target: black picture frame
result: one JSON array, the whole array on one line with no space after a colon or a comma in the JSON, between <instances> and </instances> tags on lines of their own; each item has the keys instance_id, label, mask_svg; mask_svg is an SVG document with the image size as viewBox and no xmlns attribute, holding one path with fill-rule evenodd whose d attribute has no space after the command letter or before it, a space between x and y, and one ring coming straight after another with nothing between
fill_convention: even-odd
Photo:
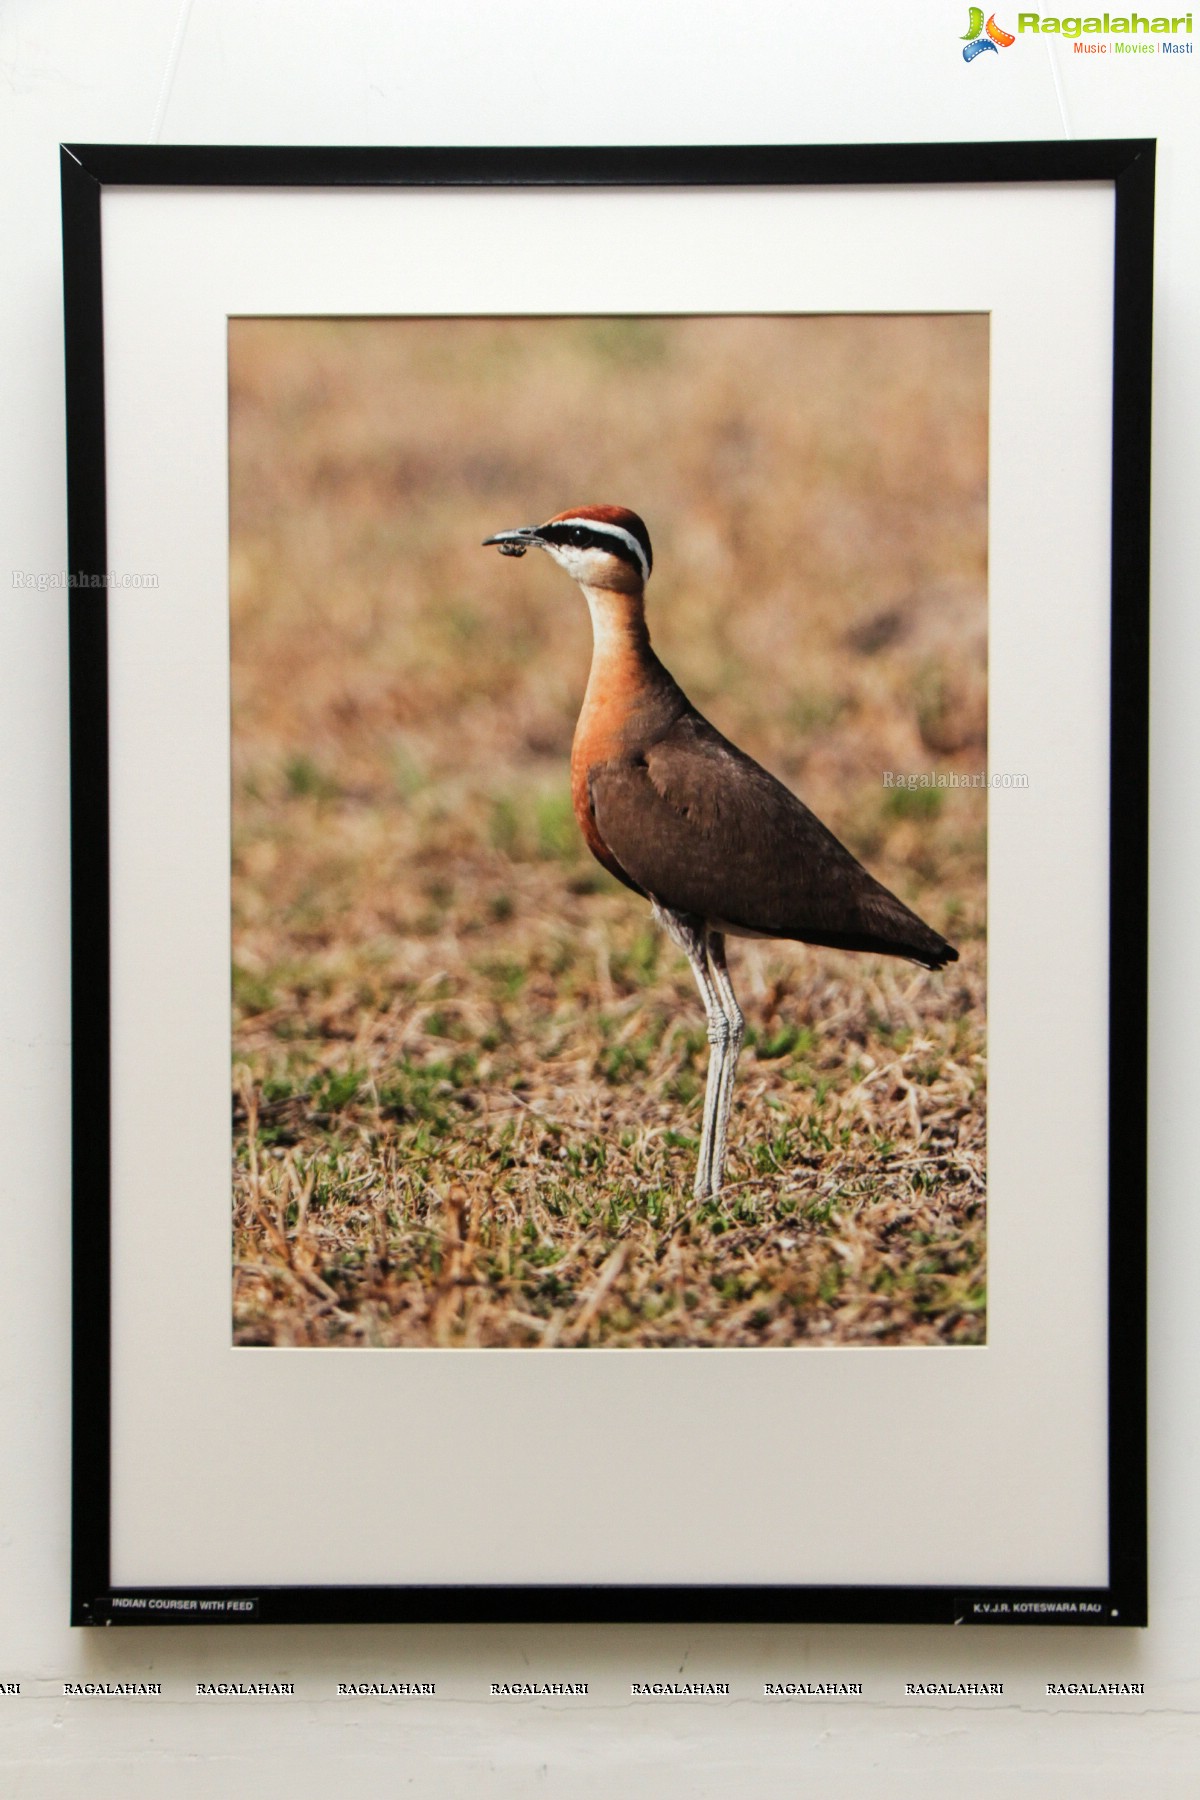
<instances>
[{"instance_id":1,"label":"black picture frame","mask_svg":"<svg viewBox=\"0 0 1200 1800\"><path fill-rule=\"evenodd\" d=\"M1133 1627L1146 1623L1146 1010L1150 434L1154 141L1100 141L829 146L475 149L62 145L69 568L86 575L107 570L102 194L116 186L350 188L387 186L724 187L1056 183L1111 184L1115 198L1111 584L1110 1043L1121 1045L1120 1061L1109 1058L1108 1583L1096 1589L972 1590L955 1587L533 1586L326 1587L118 1590L110 1582L111 1386L111 1144L108 635L104 593L71 591L70 684L73 982L73 1425L71 1623L81 1625L205 1622L340 1623L410 1620L734 1620L863 1623L1088 1623Z\"/></svg>"}]
</instances>

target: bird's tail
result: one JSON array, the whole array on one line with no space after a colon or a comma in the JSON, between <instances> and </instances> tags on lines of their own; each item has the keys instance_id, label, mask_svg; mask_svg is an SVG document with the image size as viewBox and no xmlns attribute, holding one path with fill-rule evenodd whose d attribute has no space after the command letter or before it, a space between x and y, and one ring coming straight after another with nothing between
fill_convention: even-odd
<instances>
[{"instance_id":1,"label":"bird's tail","mask_svg":"<svg viewBox=\"0 0 1200 1800\"><path fill-rule=\"evenodd\" d=\"M959 960L958 950L888 890L877 884L874 892L864 897L862 912L867 933L874 941L870 947L880 953L903 957L935 970Z\"/></svg>"},{"instance_id":2,"label":"bird's tail","mask_svg":"<svg viewBox=\"0 0 1200 1800\"><path fill-rule=\"evenodd\" d=\"M931 932L930 935L936 946L931 949L912 952L913 960L922 963L925 967L936 970L959 960L959 951L946 940Z\"/></svg>"}]
</instances>

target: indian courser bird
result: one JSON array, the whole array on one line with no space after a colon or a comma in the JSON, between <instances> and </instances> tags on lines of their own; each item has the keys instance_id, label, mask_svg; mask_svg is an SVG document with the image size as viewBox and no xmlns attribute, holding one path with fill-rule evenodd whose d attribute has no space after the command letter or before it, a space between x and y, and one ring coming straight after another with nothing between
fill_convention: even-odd
<instances>
[{"instance_id":1,"label":"indian courser bird","mask_svg":"<svg viewBox=\"0 0 1200 1800\"><path fill-rule=\"evenodd\" d=\"M512 557L540 548L577 581L589 605L594 653L571 755L572 800L577 819L591 852L617 879L649 901L657 920L688 958L705 1007L710 1056L694 1192L701 1198L721 1192L735 1068L745 1029L726 962L726 935L769 937L900 957L936 970L957 959L958 951L879 882L793 793L701 716L654 653L645 620L644 593L654 559L643 519L623 506L572 507L541 524L502 531L484 541Z\"/></svg>"}]
</instances>

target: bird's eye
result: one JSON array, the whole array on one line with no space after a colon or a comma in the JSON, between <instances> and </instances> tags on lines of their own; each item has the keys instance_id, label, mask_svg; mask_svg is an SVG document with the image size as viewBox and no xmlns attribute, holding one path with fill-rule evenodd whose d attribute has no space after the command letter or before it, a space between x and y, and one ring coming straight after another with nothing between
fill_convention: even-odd
<instances>
[{"instance_id":1,"label":"bird's eye","mask_svg":"<svg viewBox=\"0 0 1200 1800\"><path fill-rule=\"evenodd\" d=\"M581 528L577 527L572 530L571 537L572 543L578 546L583 546L585 542L585 531Z\"/></svg>"}]
</instances>

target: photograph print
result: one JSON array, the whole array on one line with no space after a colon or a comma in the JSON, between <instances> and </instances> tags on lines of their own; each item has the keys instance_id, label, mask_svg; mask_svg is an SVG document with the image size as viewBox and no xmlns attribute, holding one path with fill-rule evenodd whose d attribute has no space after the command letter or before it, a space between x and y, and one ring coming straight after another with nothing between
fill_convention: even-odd
<instances>
[{"instance_id":1,"label":"photograph print","mask_svg":"<svg viewBox=\"0 0 1200 1800\"><path fill-rule=\"evenodd\" d=\"M233 1338L239 1346L522 1349L976 1346L986 1341L986 1053L988 317L914 314L840 316L237 318L229 320L233 1010Z\"/></svg>"}]
</instances>

